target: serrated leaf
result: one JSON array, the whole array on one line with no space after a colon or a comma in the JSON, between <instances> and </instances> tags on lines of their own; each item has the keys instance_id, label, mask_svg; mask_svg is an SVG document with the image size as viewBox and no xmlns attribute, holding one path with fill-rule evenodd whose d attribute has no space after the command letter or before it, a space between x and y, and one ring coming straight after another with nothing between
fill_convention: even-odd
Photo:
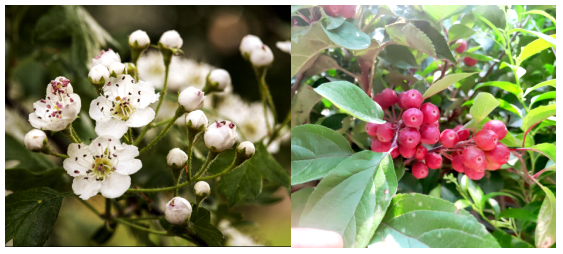
<instances>
[{"instance_id":1,"label":"serrated leaf","mask_svg":"<svg viewBox=\"0 0 563 254\"><path fill-rule=\"evenodd\" d=\"M19 191L41 187L48 187L58 191L70 191L70 177L67 177L66 171L62 168L57 168L41 172L34 172L24 168L11 168L5 170L5 189L12 191Z\"/></svg>"},{"instance_id":2,"label":"serrated leaf","mask_svg":"<svg viewBox=\"0 0 563 254\"><path fill-rule=\"evenodd\" d=\"M291 77L293 77L297 74L306 71L314 62L319 53L326 49L331 48L336 46L324 31L320 22L316 22L311 24L307 33L300 36L299 39L299 44L292 39L291 46L292 50L291 57Z\"/></svg>"},{"instance_id":3,"label":"serrated leaf","mask_svg":"<svg viewBox=\"0 0 563 254\"><path fill-rule=\"evenodd\" d=\"M378 248L389 246L405 248L414 247L425 247L441 248L454 247L458 248L463 247L475 248L479 247L494 248L499 247L498 243L492 235L470 214L464 210L459 210L451 203L441 199L419 194L399 194L394 197L385 217L370 242L369 247Z\"/></svg>"},{"instance_id":4,"label":"serrated leaf","mask_svg":"<svg viewBox=\"0 0 563 254\"><path fill-rule=\"evenodd\" d=\"M323 179L311 194L302 213L299 226L335 231L343 236L344 247L366 247L370 239L383 217L391 199L397 188L397 182L391 158L388 153L375 153L371 151L361 151L343 161Z\"/></svg>"},{"instance_id":5,"label":"serrated leaf","mask_svg":"<svg viewBox=\"0 0 563 254\"><path fill-rule=\"evenodd\" d=\"M380 57L384 59L392 65L401 68L413 68L418 66L418 65L414 56L411 52L406 46L398 45L389 45L381 52Z\"/></svg>"},{"instance_id":6,"label":"serrated leaf","mask_svg":"<svg viewBox=\"0 0 563 254\"><path fill-rule=\"evenodd\" d=\"M422 7L429 15L431 17L438 23L446 19L465 8L465 5L422 5Z\"/></svg>"},{"instance_id":7,"label":"serrated leaf","mask_svg":"<svg viewBox=\"0 0 563 254\"><path fill-rule=\"evenodd\" d=\"M190 217L189 223L193 223L194 237L199 239L206 243L208 247L209 246L222 246L224 239L222 232L210 223L210 212L202 207L196 208L194 203L193 211Z\"/></svg>"},{"instance_id":8,"label":"serrated leaf","mask_svg":"<svg viewBox=\"0 0 563 254\"><path fill-rule=\"evenodd\" d=\"M5 199L6 204L5 211L6 212L5 219L5 243L13 238L13 242L14 246L43 246L47 240L57 219L64 195L46 187L41 187L10 194Z\"/></svg>"},{"instance_id":9,"label":"serrated leaf","mask_svg":"<svg viewBox=\"0 0 563 254\"><path fill-rule=\"evenodd\" d=\"M291 227L298 227L303 210L310 196L314 189L315 188L305 188L291 194Z\"/></svg>"},{"instance_id":10,"label":"serrated leaf","mask_svg":"<svg viewBox=\"0 0 563 254\"><path fill-rule=\"evenodd\" d=\"M456 60L449 48L446 40L444 36L440 32L430 25L430 23L425 21L413 21L413 24L424 33L426 34L431 41L435 49L436 55L435 57L439 59L447 59L452 63L456 63Z\"/></svg>"},{"instance_id":11,"label":"serrated leaf","mask_svg":"<svg viewBox=\"0 0 563 254\"><path fill-rule=\"evenodd\" d=\"M346 81L335 81L333 82L325 83L315 89L315 91L325 98L331 101L334 105L351 115L364 121L376 123L384 123L385 121L381 120L383 117L383 112L380 106L374 101L363 91L355 85Z\"/></svg>"},{"instance_id":12,"label":"serrated leaf","mask_svg":"<svg viewBox=\"0 0 563 254\"><path fill-rule=\"evenodd\" d=\"M545 86L549 85L555 88L556 88L556 80L554 79L552 80L545 81L536 85L531 88L528 88L524 94L523 97L524 97L534 90L539 88Z\"/></svg>"},{"instance_id":13,"label":"serrated leaf","mask_svg":"<svg viewBox=\"0 0 563 254\"><path fill-rule=\"evenodd\" d=\"M490 114L495 108L499 106L500 103L497 101L495 97L488 93L482 92L477 95L473 101L473 105L470 110L470 114L473 116L473 120L478 123Z\"/></svg>"},{"instance_id":14,"label":"serrated leaf","mask_svg":"<svg viewBox=\"0 0 563 254\"><path fill-rule=\"evenodd\" d=\"M392 40L397 43L401 45L408 46L415 49L425 53L431 56L436 58L436 51L434 46L430 38L422 31L411 23L398 22L393 24L386 26L386 30Z\"/></svg>"},{"instance_id":15,"label":"serrated leaf","mask_svg":"<svg viewBox=\"0 0 563 254\"><path fill-rule=\"evenodd\" d=\"M322 96L315 92L311 86L307 85L302 85L293 99L291 108L292 112L292 116L291 123L292 126L296 126L310 122L309 121L309 116L311 111L316 104L321 100Z\"/></svg>"},{"instance_id":16,"label":"serrated leaf","mask_svg":"<svg viewBox=\"0 0 563 254\"><path fill-rule=\"evenodd\" d=\"M474 30L462 24L453 24L448 31L449 41L449 42L453 42L458 40L461 39L466 39L473 35L475 32Z\"/></svg>"},{"instance_id":17,"label":"serrated leaf","mask_svg":"<svg viewBox=\"0 0 563 254\"><path fill-rule=\"evenodd\" d=\"M531 42L524 47L522 49L518 58L518 66L520 66L523 61L547 48L551 47L551 44L546 41L543 39L538 39ZM553 38L554 39L556 39L556 35L554 34L549 36Z\"/></svg>"},{"instance_id":18,"label":"serrated leaf","mask_svg":"<svg viewBox=\"0 0 563 254\"><path fill-rule=\"evenodd\" d=\"M522 125L522 129L524 133L528 131L531 127L547 118L556 114L556 104L552 104L550 105L537 107L528 112L523 121Z\"/></svg>"},{"instance_id":19,"label":"serrated leaf","mask_svg":"<svg viewBox=\"0 0 563 254\"><path fill-rule=\"evenodd\" d=\"M476 73L457 73L455 74L451 74L444 77L440 80L439 80L430 86L423 95L423 98L428 98L437 93L458 82L463 79L464 79Z\"/></svg>"},{"instance_id":20,"label":"serrated leaf","mask_svg":"<svg viewBox=\"0 0 563 254\"><path fill-rule=\"evenodd\" d=\"M480 89L478 88L490 86L501 88L503 90L513 94L518 97L519 97L522 92L519 86L510 82L504 81L488 81L490 82L481 83L475 86L474 90Z\"/></svg>"},{"instance_id":21,"label":"serrated leaf","mask_svg":"<svg viewBox=\"0 0 563 254\"><path fill-rule=\"evenodd\" d=\"M354 153L346 139L342 135L335 131L319 125L303 125L291 128L291 184L293 185L313 180L319 179L325 176L342 161L350 156Z\"/></svg>"},{"instance_id":22,"label":"serrated leaf","mask_svg":"<svg viewBox=\"0 0 563 254\"><path fill-rule=\"evenodd\" d=\"M348 21L344 21L341 25L334 29L330 30L323 25L323 29L327 36L336 44L348 49L355 50L359 50L364 49L369 47L371 43L370 37Z\"/></svg>"}]
</instances>

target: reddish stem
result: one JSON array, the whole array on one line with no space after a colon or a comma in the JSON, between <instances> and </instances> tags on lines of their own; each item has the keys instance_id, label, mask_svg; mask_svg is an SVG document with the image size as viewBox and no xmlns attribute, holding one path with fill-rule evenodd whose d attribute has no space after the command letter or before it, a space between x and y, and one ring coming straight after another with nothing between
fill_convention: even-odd
<instances>
[{"instance_id":1,"label":"reddish stem","mask_svg":"<svg viewBox=\"0 0 563 254\"><path fill-rule=\"evenodd\" d=\"M529 128L524 134L522 143L522 147L525 147L525 142L527 134L538 124L541 122L537 122L539 123L536 123Z\"/></svg>"}]
</instances>

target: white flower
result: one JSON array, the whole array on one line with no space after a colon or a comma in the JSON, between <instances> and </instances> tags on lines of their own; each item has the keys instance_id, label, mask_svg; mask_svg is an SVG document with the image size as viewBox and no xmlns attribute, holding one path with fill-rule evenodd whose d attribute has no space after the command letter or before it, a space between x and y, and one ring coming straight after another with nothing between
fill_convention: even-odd
<instances>
[{"instance_id":1,"label":"white flower","mask_svg":"<svg viewBox=\"0 0 563 254\"><path fill-rule=\"evenodd\" d=\"M237 130L241 133L245 140L239 140L244 141L257 142L267 135L267 128L263 105L259 102L249 103L245 101L239 96L236 94L232 94L224 98L226 99L220 103L216 109L220 116L226 116L237 125ZM270 110L268 108L268 116L267 120L271 126L273 126L274 120ZM211 122L218 119L210 119Z\"/></svg>"},{"instance_id":2,"label":"white flower","mask_svg":"<svg viewBox=\"0 0 563 254\"><path fill-rule=\"evenodd\" d=\"M178 32L174 30L170 30L162 34L161 38L160 38L159 42L165 46L165 47L178 49L182 47L183 41Z\"/></svg>"},{"instance_id":3,"label":"white flower","mask_svg":"<svg viewBox=\"0 0 563 254\"><path fill-rule=\"evenodd\" d=\"M114 52L111 48L107 51L101 50L100 55L99 55L92 59L92 64L93 66L100 65L100 64L108 68L110 67L112 63L117 62L121 62L121 60L119 54Z\"/></svg>"},{"instance_id":4,"label":"white flower","mask_svg":"<svg viewBox=\"0 0 563 254\"><path fill-rule=\"evenodd\" d=\"M46 134L42 131L41 130L33 129L26 134L24 140L25 145L28 150L35 151L41 151L44 147L44 142L47 138Z\"/></svg>"},{"instance_id":5,"label":"white flower","mask_svg":"<svg viewBox=\"0 0 563 254\"><path fill-rule=\"evenodd\" d=\"M90 117L96 121L95 131L99 136L104 135L112 135L116 137L122 137L127 131L128 127L141 127L146 125L154 119L155 113L153 109L149 107L149 104L156 102L161 94L155 93L155 89L150 83L142 81L138 83L134 83L134 79L129 75L118 75L117 78L110 78L109 82L103 87L103 94L91 102L89 112Z\"/></svg>"},{"instance_id":6,"label":"white flower","mask_svg":"<svg viewBox=\"0 0 563 254\"><path fill-rule=\"evenodd\" d=\"M239 49L244 58L251 55L251 52L262 47L263 45L262 41L256 36L252 35L248 35L244 36L239 47Z\"/></svg>"},{"instance_id":7,"label":"white flower","mask_svg":"<svg viewBox=\"0 0 563 254\"><path fill-rule=\"evenodd\" d=\"M250 60L253 65L257 67L261 67L268 66L271 64L274 59L274 58L273 54L271 50L267 45L263 45L260 49L256 49L251 52L250 56Z\"/></svg>"},{"instance_id":8,"label":"white flower","mask_svg":"<svg viewBox=\"0 0 563 254\"><path fill-rule=\"evenodd\" d=\"M134 48L146 48L150 43L150 39L148 35L145 31L139 30L137 30L130 34L129 39L129 45ZM135 46L135 42L137 43Z\"/></svg>"},{"instance_id":9,"label":"white flower","mask_svg":"<svg viewBox=\"0 0 563 254\"><path fill-rule=\"evenodd\" d=\"M79 195L84 201L100 192L105 198L116 198L125 193L130 186L131 182L130 175L135 173L142 168L142 164L139 159L135 159L139 154L138 147L131 145L121 144L118 138L111 136L99 136L88 145L75 143L70 144L67 152L69 157L63 161L63 166L67 173L74 178L72 188L75 194Z\"/></svg>"},{"instance_id":10,"label":"white flower","mask_svg":"<svg viewBox=\"0 0 563 254\"><path fill-rule=\"evenodd\" d=\"M76 119L81 107L81 101L79 96L75 94L69 80L64 77L57 77L56 79L51 81L47 88L47 92L46 99L42 99L33 103L34 112L29 115L29 121L34 128L43 130L60 131L64 129Z\"/></svg>"},{"instance_id":11,"label":"white flower","mask_svg":"<svg viewBox=\"0 0 563 254\"><path fill-rule=\"evenodd\" d=\"M248 141L243 141L245 142L241 142L237 147L237 151L242 152L244 149L244 151L246 158L251 158L255 153L255 147L253 143Z\"/></svg>"},{"instance_id":12,"label":"white flower","mask_svg":"<svg viewBox=\"0 0 563 254\"><path fill-rule=\"evenodd\" d=\"M184 223L190 217L192 212L192 208L190 204L186 199L179 197L175 197L169 201L166 206L165 212L165 216L166 220L170 223L179 225Z\"/></svg>"},{"instance_id":13,"label":"white flower","mask_svg":"<svg viewBox=\"0 0 563 254\"><path fill-rule=\"evenodd\" d=\"M119 62L115 62L111 64L109 68L109 73L116 76L117 75L125 74L125 65Z\"/></svg>"},{"instance_id":14,"label":"white flower","mask_svg":"<svg viewBox=\"0 0 563 254\"><path fill-rule=\"evenodd\" d=\"M216 84L217 85L216 89L222 91L228 86L231 84L231 78L229 74L226 70L220 69L216 69L212 71L211 72L208 78L209 82L214 85Z\"/></svg>"},{"instance_id":15,"label":"white flower","mask_svg":"<svg viewBox=\"0 0 563 254\"><path fill-rule=\"evenodd\" d=\"M210 187L208 183L204 181L198 181L194 186L194 191L196 195L196 196L205 197L209 196L210 192Z\"/></svg>"},{"instance_id":16,"label":"white flower","mask_svg":"<svg viewBox=\"0 0 563 254\"><path fill-rule=\"evenodd\" d=\"M178 148L175 148L170 150L167 156L167 163L169 167L178 168L179 168L183 167L186 163L188 159L188 155L185 152Z\"/></svg>"},{"instance_id":17,"label":"white flower","mask_svg":"<svg viewBox=\"0 0 563 254\"><path fill-rule=\"evenodd\" d=\"M109 80L110 72L109 74L108 68L102 65L97 65L92 68L91 69L88 75L90 82L94 83L95 84L103 84Z\"/></svg>"},{"instance_id":18,"label":"white flower","mask_svg":"<svg viewBox=\"0 0 563 254\"><path fill-rule=\"evenodd\" d=\"M189 128L199 129L203 127L204 130L207 126L208 122L208 120L205 114L200 110L196 110L187 114L185 120L186 126L191 127Z\"/></svg>"},{"instance_id":19,"label":"white flower","mask_svg":"<svg viewBox=\"0 0 563 254\"><path fill-rule=\"evenodd\" d=\"M222 152L232 147L235 142L237 138L236 127L232 122L227 121L223 121L219 122L217 121L206 129L204 136L204 140L205 144L208 148L214 152Z\"/></svg>"},{"instance_id":20,"label":"white flower","mask_svg":"<svg viewBox=\"0 0 563 254\"><path fill-rule=\"evenodd\" d=\"M277 42L276 45L281 51L291 54L291 42L289 41L285 41L283 42Z\"/></svg>"},{"instance_id":21,"label":"white flower","mask_svg":"<svg viewBox=\"0 0 563 254\"><path fill-rule=\"evenodd\" d=\"M178 100L179 104L183 106L185 110L185 111L189 112L200 109L203 107L203 102L205 97L204 92L196 88L192 87L189 87L183 91L179 94Z\"/></svg>"}]
</instances>

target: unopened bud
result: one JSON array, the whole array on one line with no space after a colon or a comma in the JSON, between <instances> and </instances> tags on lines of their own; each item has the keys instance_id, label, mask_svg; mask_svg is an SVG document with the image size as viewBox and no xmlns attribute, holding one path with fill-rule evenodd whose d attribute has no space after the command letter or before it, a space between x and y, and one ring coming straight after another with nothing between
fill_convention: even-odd
<instances>
[{"instance_id":1,"label":"unopened bud","mask_svg":"<svg viewBox=\"0 0 563 254\"><path fill-rule=\"evenodd\" d=\"M244 141L237 146L237 153L240 155L245 155L243 156L247 159L249 159L254 156L255 152L255 147L253 143L249 141Z\"/></svg>"},{"instance_id":2,"label":"unopened bud","mask_svg":"<svg viewBox=\"0 0 563 254\"><path fill-rule=\"evenodd\" d=\"M131 48L138 49L142 49L147 48L150 44L150 39L148 35L145 31L139 30L135 30L129 37L129 44Z\"/></svg>"},{"instance_id":3,"label":"unopened bud","mask_svg":"<svg viewBox=\"0 0 563 254\"><path fill-rule=\"evenodd\" d=\"M186 199L179 197L175 197L167 203L165 210L165 217L168 222L174 224L180 225L185 223L190 217L192 212L192 208L190 204Z\"/></svg>"},{"instance_id":4,"label":"unopened bud","mask_svg":"<svg viewBox=\"0 0 563 254\"><path fill-rule=\"evenodd\" d=\"M196 130L198 132L203 131L207 128L208 120L206 116L203 111L199 110L196 110L191 112L186 116L185 123L188 128L192 130Z\"/></svg>"},{"instance_id":5,"label":"unopened bud","mask_svg":"<svg viewBox=\"0 0 563 254\"><path fill-rule=\"evenodd\" d=\"M164 33L163 33L159 41L162 45L169 48L178 49L182 47L183 41L178 32L174 30L171 30Z\"/></svg>"},{"instance_id":6,"label":"unopened bud","mask_svg":"<svg viewBox=\"0 0 563 254\"><path fill-rule=\"evenodd\" d=\"M245 59L249 59L252 51L261 48L263 44L259 37L250 34L243 37L239 49L242 55Z\"/></svg>"},{"instance_id":7,"label":"unopened bud","mask_svg":"<svg viewBox=\"0 0 563 254\"><path fill-rule=\"evenodd\" d=\"M220 69L216 69L212 71L211 71L207 79L207 86L210 86L211 90L220 91L224 91L226 87L230 85L231 83L231 79L230 75L226 70Z\"/></svg>"},{"instance_id":8,"label":"unopened bud","mask_svg":"<svg viewBox=\"0 0 563 254\"><path fill-rule=\"evenodd\" d=\"M274 58L273 54L271 50L267 45L263 45L260 49L256 49L250 53L250 60L252 64L256 67L266 67L270 65L273 62Z\"/></svg>"},{"instance_id":9,"label":"unopened bud","mask_svg":"<svg viewBox=\"0 0 563 254\"><path fill-rule=\"evenodd\" d=\"M212 151L217 153L222 152L232 147L236 141L237 137L236 126L231 122L227 121L223 121L217 122L217 121L206 129L204 136L204 142L207 147Z\"/></svg>"},{"instance_id":10,"label":"unopened bud","mask_svg":"<svg viewBox=\"0 0 563 254\"><path fill-rule=\"evenodd\" d=\"M114 52L112 49L108 49L108 51L101 50L100 54L93 59L92 60L92 65L96 66L97 65L102 65L108 68L110 67L112 63L117 62L121 62L121 60L119 54Z\"/></svg>"},{"instance_id":11,"label":"unopened bud","mask_svg":"<svg viewBox=\"0 0 563 254\"><path fill-rule=\"evenodd\" d=\"M117 77L117 75L125 74L125 70L126 66L123 64L119 62L115 62L111 64L109 68L109 72L111 77Z\"/></svg>"},{"instance_id":12,"label":"unopened bud","mask_svg":"<svg viewBox=\"0 0 563 254\"><path fill-rule=\"evenodd\" d=\"M195 184L194 188L194 192L196 195L196 196L205 198L205 197L209 196L210 192L210 187L208 183L204 181L199 181Z\"/></svg>"},{"instance_id":13,"label":"unopened bud","mask_svg":"<svg viewBox=\"0 0 563 254\"><path fill-rule=\"evenodd\" d=\"M183 106L185 111L189 112L200 109L203 107L203 102L205 97L203 92L200 90L192 86L193 87L189 87L181 92L178 98L178 101L181 106Z\"/></svg>"},{"instance_id":14,"label":"unopened bud","mask_svg":"<svg viewBox=\"0 0 563 254\"><path fill-rule=\"evenodd\" d=\"M169 151L169 152L167 156L167 163L169 167L176 168L183 168L186 163L188 159L188 157L186 153L180 149L178 148L174 148Z\"/></svg>"},{"instance_id":15,"label":"unopened bud","mask_svg":"<svg viewBox=\"0 0 563 254\"><path fill-rule=\"evenodd\" d=\"M278 48L279 49L284 52L287 53L291 54L291 42L289 41L286 41L282 42L277 42L276 45Z\"/></svg>"},{"instance_id":16,"label":"unopened bud","mask_svg":"<svg viewBox=\"0 0 563 254\"><path fill-rule=\"evenodd\" d=\"M47 137L45 133L42 131L37 129L33 129L26 134L24 140L25 145L27 149L36 152L41 151L44 147L47 141Z\"/></svg>"},{"instance_id":17,"label":"unopened bud","mask_svg":"<svg viewBox=\"0 0 563 254\"><path fill-rule=\"evenodd\" d=\"M101 85L105 84L105 82L109 80L110 73L106 67L102 65L95 65L90 71L88 75L89 79L90 82L95 85Z\"/></svg>"}]
</instances>

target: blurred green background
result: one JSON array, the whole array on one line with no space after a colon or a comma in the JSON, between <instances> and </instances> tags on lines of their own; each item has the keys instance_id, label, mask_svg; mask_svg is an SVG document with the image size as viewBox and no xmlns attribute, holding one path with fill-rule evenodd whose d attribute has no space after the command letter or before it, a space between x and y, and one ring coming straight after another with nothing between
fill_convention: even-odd
<instances>
[{"instance_id":1,"label":"blurred green background","mask_svg":"<svg viewBox=\"0 0 563 254\"><path fill-rule=\"evenodd\" d=\"M21 141L26 132L32 129L27 119L32 110L32 103L42 98L48 82L58 76L64 76L70 79L75 91L82 97L82 117L75 122L75 128L83 140L94 137L93 123L86 114L90 103L97 95L88 80L88 62L102 49L112 48L119 53L123 62L130 61L130 54L127 42L129 34L138 29L146 31L154 45L166 30L177 30L183 38L184 57L225 69L232 75L233 92L248 102L260 102L260 96L251 65L241 57L238 48L242 37L249 33L258 36L274 52L274 62L266 78L274 100L280 123L288 113L290 105L290 93L284 81L290 71L290 55L277 49L274 43L288 40L290 36L290 18L287 14L288 6L76 6L69 7L54 6L6 6L5 34L6 66L5 92L6 120L6 140ZM230 212L242 214L243 220L233 228L249 237L238 242L251 241L263 245L290 246L290 201L286 190L265 183L263 194L255 200L235 206ZM58 220L46 246L75 246L96 245L91 237L103 221L97 218L74 198L65 198ZM185 131L175 127L154 149L142 156L143 168L151 168L152 172L133 175L133 184L145 187L172 186L172 175L166 167L166 155L173 145L180 143ZM124 226L119 226L114 236L103 245L118 246L148 245L135 232ZM289 173L290 167L289 142L284 142L274 157ZM69 141L64 135L57 133L49 138L58 151L65 151ZM182 238L154 238L150 240L159 245L187 245ZM171 198L171 194L150 196L155 207ZM99 211L103 210L104 198L97 196L89 200ZM188 197L191 191L185 190L179 194ZM53 159L56 165L62 165L61 160ZM12 166L13 161L7 161L6 169ZM202 162L195 160L195 167ZM67 180L70 188L70 176Z\"/></svg>"}]
</instances>

